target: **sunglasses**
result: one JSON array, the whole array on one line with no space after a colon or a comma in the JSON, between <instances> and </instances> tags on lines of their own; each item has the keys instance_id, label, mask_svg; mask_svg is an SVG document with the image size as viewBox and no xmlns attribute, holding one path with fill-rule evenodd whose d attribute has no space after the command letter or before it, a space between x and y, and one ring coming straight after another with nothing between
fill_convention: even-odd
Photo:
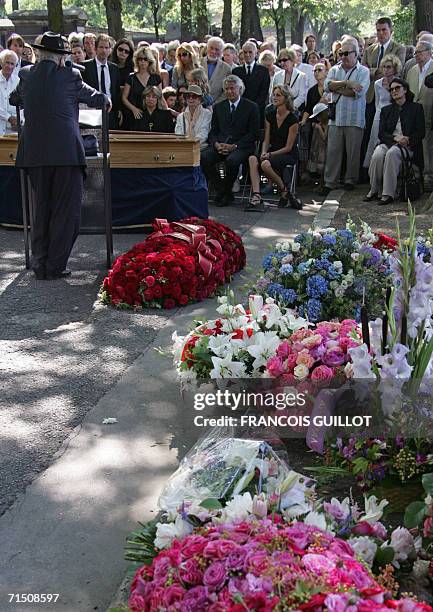
<instances>
[{"instance_id":1,"label":"sunglasses","mask_svg":"<svg viewBox=\"0 0 433 612\"><path fill-rule=\"evenodd\" d=\"M189 99L197 99L201 97L195 94L185 94L185 96Z\"/></svg>"},{"instance_id":2,"label":"sunglasses","mask_svg":"<svg viewBox=\"0 0 433 612\"><path fill-rule=\"evenodd\" d=\"M191 54L188 52L183 52L179 54L181 55L179 56L183 57L187 57Z\"/></svg>"},{"instance_id":3,"label":"sunglasses","mask_svg":"<svg viewBox=\"0 0 433 612\"><path fill-rule=\"evenodd\" d=\"M400 90L403 87L400 85L396 85L398 86L392 87L388 90L391 92L392 92Z\"/></svg>"},{"instance_id":4,"label":"sunglasses","mask_svg":"<svg viewBox=\"0 0 433 612\"><path fill-rule=\"evenodd\" d=\"M349 54L354 53L356 52L354 51L347 51L343 52L339 51L338 54L339 57L348 57Z\"/></svg>"},{"instance_id":5,"label":"sunglasses","mask_svg":"<svg viewBox=\"0 0 433 612\"><path fill-rule=\"evenodd\" d=\"M292 61L288 58L280 58L279 62L280 61L282 63L289 61Z\"/></svg>"},{"instance_id":6,"label":"sunglasses","mask_svg":"<svg viewBox=\"0 0 433 612\"><path fill-rule=\"evenodd\" d=\"M118 47L118 52L122 52L128 54L130 53L130 50L128 48L124 48Z\"/></svg>"},{"instance_id":7,"label":"sunglasses","mask_svg":"<svg viewBox=\"0 0 433 612\"><path fill-rule=\"evenodd\" d=\"M424 52L428 52L430 50L426 49L422 49L420 50L416 50L414 53L414 57Z\"/></svg>"},{"instance_id":8,"label":"sunglasses","mask_svg":"<svg viewBox=\"0 0 433 612\"><path fill-rule=\"evenodd\" d=\"M318 68L313 70L314 73L323 71L325 69L321 68Z\"/></svg>"},{"instance_id":9,"label":"sunglasses","mask_svg":"<svg viewBox=\"0 0 433 612\"><path fill-rule=\"evenodd\" d=\"M149 59L145 57L141 57L137 59L139 60L137 61L142 61L149 62Z\"/></svg>"}]
</instances>

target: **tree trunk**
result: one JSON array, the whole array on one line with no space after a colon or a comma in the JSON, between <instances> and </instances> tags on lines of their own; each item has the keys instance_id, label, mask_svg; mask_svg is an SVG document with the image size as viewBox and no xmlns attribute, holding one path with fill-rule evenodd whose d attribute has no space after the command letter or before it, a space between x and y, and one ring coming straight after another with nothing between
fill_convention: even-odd
<instances>
[{"instance_id":1,"label":"tree trunk","mask_svg":"<svg viewBox=\"0 0 433 612\"><path fill-rule=\"evenodd\" d=\"M19 10L19 1L17 0L12 0L12 9L13 11L18 10Z\"/></svg>"},{"instance_id":2,"label":"tree trunk","mask_svg":"<svg viewBox=\"0 0 433 612\"><path fill-rule=\"evenodd\" d=\"M222 19L222 37L224 41L229 42L233 42L232 21L232 0L224 0L223 14Z\"/></svg>"},{"instance_id":3,"label":"tree trunk","mask_svg":"<svg viewBox=\"0 0 433 612\"><path fill-rule=\"evenodd\" d=\"M104 5L106 10L106 14L108 30L109 35L113 37L116 41L124 36L124 31L122 23L122 0L104 0Z\"/></svg>"},{"instance_id":4,"label":"tree trunk","mask_svg":"<svg viewBox=\"0 0 433 612\"><path fill-rule=\"evenodd\" d=\"M252 21L251 22L251 32L250 36L255 38L260 41L263 41L263 34L260 21L260 16L256 0L250 0Z\"/></svg>"},{"instance_id":5,"label":"tree trunk","mask_svg":"<svg viewBox=\"0 0 433 612\"><path fill-rule=\"evenodd\" d=\"M57 33L64 34L64 24L63 15L62 0L47 0L48 17L48 21L49 29L53 32Z\"/></svg>"},{"instance_id":6,"label":"tree trunk","mask_svg":"<svg viewBox=\"0 0 433 612\"><path fill-rule=\"evenodd\" d=\"M209 25L207 8L207 4L206 0L196 0L195 5L196 12L197 32L197 37L199 41L202 41L209 32Z\"/></svg>"},{"instance_id":7,"label":"tree trunk","mask_svg":"<svg viewBox=\"0 0 433 612\"><path fill-rule=\"evenodd\" d=\"M155 37L158 42L159 40L159 21L158 16L159 10L155 9L153 11L153 19L154 23Z\"/></svg>"},{"instance_id":8,"label":"tree trunk","mask_svg":"<svg viewBox=\"0 0 433 612\"><path fill-rule=\"evenodd\" d=\"M274 19L276 30L277 43L277 47L278 51L286 47L286 15L284 9L284 0L278 0L278 5L277 9L274 9Z\"/></svg>"},{"instance_id":9,"label":"tree trunk","mask_svg":"<svg viewBox=\"0 0 433 612\"><path fill-rule=\"evenodd\" d=\"M418 33L423 30L433 32L433 0L415 0L415 28Z\"/></svg>"},{"instance_id":10,"label":"tree trunk","mask_svg":"<svg viewBox=\"0 0 433 612\"><path fill-rule=\"evenodd\" d=\"M184 42L191 40L192 24L192 5L191 0L181 0L181 40Z\"/></svg>"},{"instance_id":11,"label":"tree trunk","mask_svg":"<svg viewBox=\"0 0 433 612\"><path fill-rule=\"evenodd\" d=\"M242 0L241 20L240 39L241 45L250 37L250 25L252 20L251 17L251 5L250 0Z\"/></svg>"},{"instance_id":12,"label":"tree trunk","mask_svg":"<svg viewBox=\"0 0 433 612\"><path fill-rule=\"evenodd\" d=\"M303 38L305 23L305 18L303 14L296 8L292 8L290 20L291 24L291 44L296 44L303 45Z\"/></svg>"}]
</instances>

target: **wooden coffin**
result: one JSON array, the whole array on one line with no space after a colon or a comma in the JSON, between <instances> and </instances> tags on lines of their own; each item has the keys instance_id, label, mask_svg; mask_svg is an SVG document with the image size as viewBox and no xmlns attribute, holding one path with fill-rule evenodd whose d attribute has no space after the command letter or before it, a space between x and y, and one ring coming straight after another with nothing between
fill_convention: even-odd
<instances>
[{"instance_id":1,"label":"wooden coffin","mask_svg":"<svg viewBox=\"0 0 433 612\"><path fill-rule=\"evenodd\" d=\"M14 166L15 164L17 150L18 138L17 134L11 134L0 137L0 166Z\"/></svg>"},{"instance_id":2,"label":"wooden coffin","mask_svg":"<svg viewBox=\"0 0 433 612\"><path fill-rule=\"evenodd\" d=\"M112 131L110 135L110 167L115 168L140 168L191 167L200 165L200 143L197 139L171 134L153 134L138 132L122 132ZM16 157L18 139L16 134L0 136L0 166L14 166Z\"/></svg>"},{"instance_id":3,"label":"wooden coffin","mask_svg":"<svg viewBox=\"0 0 433 612\"><path fill-rule=\"evenodd\" d=\"M129 132L111 131L110 136L110 167L115 168L140 168L191 167L200 165L200 143L197 139L171 134L154 134L139 132Z\"/></svg>"}]
</instances>

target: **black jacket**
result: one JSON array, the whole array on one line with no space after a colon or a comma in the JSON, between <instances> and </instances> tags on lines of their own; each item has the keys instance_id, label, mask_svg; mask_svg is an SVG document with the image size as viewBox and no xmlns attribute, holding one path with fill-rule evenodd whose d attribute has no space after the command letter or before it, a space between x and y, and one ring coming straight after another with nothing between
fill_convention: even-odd
<instances>
[{"instance_id":1,"label":"black jacket","mask_svg":"<svg viewBox=\"0 0 433 612\"><path fill-rule=\"evenodd\" d=\"M109 70L111 84L110 85L110 91L109 95L112 102L112 110L109 116L109 125L110 129L118 129L118 112L121 108L121 94L120 85L121 79L118 66L112 62L107 62ZM99 85L96 61L94 58L83 62L85 69L82 74L83 81L92 87L99 91Z\"/></svg>"},{"instance_id":2,"label":"black jacket","mask_svg":"<svg viewBox=\"0 0 433 612\"><path fill-rule=\"evenodd\" d=\"M430 74L425 77L424 83L427 88L433 88L433 74ZM431 128L433 131L433 108L432 111L432 128Z\"/></svg>"},{"instance_id":3,"label":"black jacket","mask_svg":"<svg viewBox=\"0 0 433 612\"><path fill-rule=\"evenodd\" d=\"M393 103L382 108L380 117L379 132L379 141L390 147L395 144L393 133L397 124L400 117L403 135L409 137L409 147L414 153L413 162L422 170L424 165L422 141L425 136L425 121L423 108L421 104L408 101L401 107Z\"/></svg>"},{"instance_id":4,"label":"black jacket","mask_svg":"<svg viewBox=\"0 0 433 612\"><path fill-rule=\"evenodd\" d=\"M249 100L242 97L232 117L230 110L230 104L227 99L215 105L213 111L211 128L208 141L213 146L215 142L236 144L239 149L254 151L256 142L259 138L259 110L257 104Z\"/></svg>"},{"instance_id":5,"label":"black jacket","mask_svg":"<svg viewBox=\"0 0 433 612\"><path fill-rule=\"evenodd\" d=\"M25 123L19 142L16 163L17 167L66 166L86 166L83 142L80 135L78 118L79 102L84 103L93 108L102 108L108 97L85 84L84 85L79 70L68 67L59 67L52 61L44 60L39 63L22 68L19 73L20 81L16 90L10 97L11 104L24 106Z\"/></svg>"},{"instance_id":6,"label":"black jacket","mask_svg":"<svg viewBox=\"0 0 433 612\"><path fill-rule=\"evenodd\" d=\"M136 131L163 133L174 133L175 124L170 111L162 109L155 109L151 115L145 108L141 119L133 119L131 126L131 130Z\"/></svg>"},{"instance_id":7,"label":"black jacket","mask_svg":"<svg viewBox=\"0 0 433 612\"><path fill-rule=\"evenodd\" d=\"M264 66L255 62L255 63L250 76L248 76L246 66L244 65L236 67L232 70L232 74L236 75L241 78L245 86L243 97L256 103L259 107L261 115L263 115L265 106L269 95L270 79L268 69Z\"/></svg>"}]
</instances>

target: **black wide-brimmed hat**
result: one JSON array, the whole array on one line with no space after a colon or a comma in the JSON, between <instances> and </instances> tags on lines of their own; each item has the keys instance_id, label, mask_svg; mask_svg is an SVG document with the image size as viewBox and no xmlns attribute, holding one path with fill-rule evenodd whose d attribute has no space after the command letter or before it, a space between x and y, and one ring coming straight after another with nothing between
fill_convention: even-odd
<instances>
[{"instance_id":1,"label":"black wide-brimmed hat","mask_svg":"<svg viewBox=\"0 0 433 612\"><path fill-rule=\"evenodd\" d=\"M68 54L71 52L65 48L65 41L60 34L48 31L43 34L40 44L32 44L31 46L37 49L44 50L54 53L63 54Z\"/></svg>"}]
</instances>

